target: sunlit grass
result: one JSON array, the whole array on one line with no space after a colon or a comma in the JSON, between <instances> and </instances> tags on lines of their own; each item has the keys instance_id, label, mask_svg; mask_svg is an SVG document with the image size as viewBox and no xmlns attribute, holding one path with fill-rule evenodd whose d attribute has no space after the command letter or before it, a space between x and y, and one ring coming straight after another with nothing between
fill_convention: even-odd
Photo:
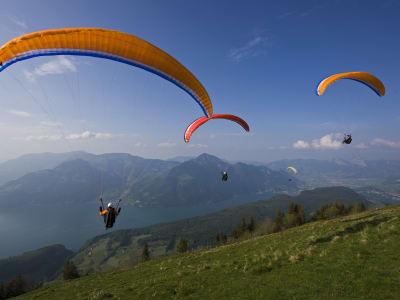
<instances>
[{"instance_id":1,"label":"sunlit grass","mask_svg":"<svg viewBox=\"0 0 400 300\"><path fill-rule=\"evenodd\" d=\"M56 283L22 296L21 299L201 299L400 299L400 262L398 258L400 246L400 206L394 206L389 208L365 212L361 214L330 220L311 223L282 232L248 239L234 244L162 258L139 264L129 269L95 274L71 281Z\"/></svg>"}]
</instances>

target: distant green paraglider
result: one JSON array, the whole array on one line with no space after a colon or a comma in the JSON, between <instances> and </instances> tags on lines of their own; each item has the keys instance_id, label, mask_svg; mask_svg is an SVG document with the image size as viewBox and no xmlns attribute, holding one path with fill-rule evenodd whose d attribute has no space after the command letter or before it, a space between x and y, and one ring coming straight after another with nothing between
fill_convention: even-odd
<instances>
[{"instance_id":1,"label":"distant green paraglider","mask_svg":"<svg viewBox=\"0 0 400 300\"><path fill-rule=\"evenodd\" d=\"M288 165L287 170L291 170L296 176L298 172L297 171L294 167L290 166L289 167Z\"/></svg>"},{"instance_id":2,"label":"distant green paraglider","mask_svg":"<svg viewBox=\"0 0 400 300\"><path fill-rule=\"evenodd\" d=\"M297 171L296 168L292 167L293 166L289 166L288 165L287 170L291 170L289 171L293 172L294 175L297 175ZM292 178L289 178L288 181L292 181Z\"/></svg>"}]
</instances>

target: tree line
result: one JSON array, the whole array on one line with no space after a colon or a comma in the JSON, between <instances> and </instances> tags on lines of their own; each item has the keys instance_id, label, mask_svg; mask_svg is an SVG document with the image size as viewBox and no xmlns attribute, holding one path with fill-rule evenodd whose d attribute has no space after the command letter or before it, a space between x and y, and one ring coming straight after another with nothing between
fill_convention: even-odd
<instances>
[{"instance_id":1,"label":"tree line","mask_svg":"<svg viewBox=\"0 0 400 300\"><path fill-rule=\"evenodd\" d=\"M229 236L225 233L221 232L216 233L214 246L218 246L229 243L232 243L240 239L245 239L255 235L261 235L280 232L293 227L300 226L308 222L312 222L320 220L324 220L362 212L366 210L366 207L364 203L350 204L346 207L342 202L338 201L331 202L333 203L323 205L322 207L312 214L310 219L308 221L303 206L299 204L293 203L290 204L286 213L281 210L278 211L273 221L269 218L258 224L255 223L253 216L250 216L247 223L245 217L241 217L239 222L232 230ZM181 237L176 246L176 251L179 253L186 253L189 249L189 241ZM150 260L150 252L148 244L145 242L142 254L142 261L146 261Z\"/></svg>"},{"instance_id":2,"label":"tree line","mask_svg":"<svg viewBox=\"0 0 400 300\"><path fill-rule=\"evenodd\" d=\"M44 283L30 283L21 275L17 275L15 278L6 284L0 282L0 300L8 299L11 298L16 297L23 294L33 290L41 287ZM80 276L77 269L75 265L72 261L68 261L64 266L62 271L64 280L68 280L73 279L81 277Z\"/></svg>"}]
</instances>

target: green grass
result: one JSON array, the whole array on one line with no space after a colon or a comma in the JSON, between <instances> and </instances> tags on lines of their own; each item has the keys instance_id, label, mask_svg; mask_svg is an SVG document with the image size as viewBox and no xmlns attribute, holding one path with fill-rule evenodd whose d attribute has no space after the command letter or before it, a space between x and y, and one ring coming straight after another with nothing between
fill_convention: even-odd
<instances>
[{"instance_id":1,"label":"green grass","mask_svg":"<svg viewBox=\"0 0 400 300\"><path fill-rule=\"evenodd\" d=\"M71 281L52 284L22 296L19 299L207 299L400 299L400 205L390 207L332 220L311 223L279 233L254 238L234 244L206 250L201 250L181 255L177 254L137 265L131 269L99 273Z\"/></svg>"}]
</instances>

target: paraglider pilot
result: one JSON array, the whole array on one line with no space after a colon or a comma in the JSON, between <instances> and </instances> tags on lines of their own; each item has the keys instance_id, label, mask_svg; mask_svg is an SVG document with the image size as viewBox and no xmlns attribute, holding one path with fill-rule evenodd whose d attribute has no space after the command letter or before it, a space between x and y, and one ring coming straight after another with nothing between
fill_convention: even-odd
<instances>
[{"instance_id":1,"label":"paraglider pilot","mask_svg":"<svg viewBox=\"0 0 400 300\"><path fill-rule=\"evenodd\" d=\"M223 171L222 174L222 181L227 181L228 179L228 175L226 171Z\"/></svg>"},{"instance_id":2,"label":"paraglider pilot","mask_svg":"<svg viewBox=\"0 0 400 300\"><path fill-rule=\"evenodd\" d=\"M100 206L100 216L104 216L104 220L105 226L106 229L111 228L112 228L115 222L116 218L116 216L118 216L121 210L121 208L115 209L110 201L107 206L107 209L104 209L102 199L100 199L102 206ZM121 200L122 199L118 200L121 201Z\"/></svg>"},{"instance_id":3,"label":"paraglider pilot","mask_svg":"<svg viewBox=\"0 0 400 300\"><path fill-rule=\"evenodd\" d=\"M345 135L344 138L344 139L342 143L345 144L350 144L352 141L352 137L349 133L349 135Z\"/></svg>"}]
</instances>

